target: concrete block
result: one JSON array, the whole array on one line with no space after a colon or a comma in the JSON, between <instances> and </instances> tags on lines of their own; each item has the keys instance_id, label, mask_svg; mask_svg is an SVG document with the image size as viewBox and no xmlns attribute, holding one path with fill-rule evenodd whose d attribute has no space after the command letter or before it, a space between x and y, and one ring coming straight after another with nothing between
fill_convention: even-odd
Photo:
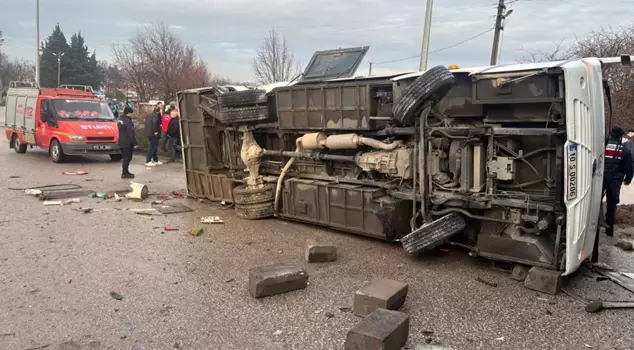
<instances>
[{"instance_id":1,"label":"concrete block","mask_svg":"<svg viewBox=\"0 0 634 350\"><path fill-rule=\"evenodd\" d=\"M382 278L378 278L373 280L355 293L353 309L354 314L358 316L364 317L368 315L378 308L392 310L396 310L404 304L408 291L408 285L401 282Z\"/></svg>"},{"instance_id":2,"label":"concrete block","mask_svg":"<svg viewBox=\"0 0 634 350\"><path fill-rule=\"evenodd\" d=\"M528 266L519 264L515 264L512 270L511 275L511 279L522 282L525 280L528 274L530 268Z\"/></svg>"},{"instance_id":3,"label":"concrete block","mask_svg":"<svg viewBox=\"0 0 634 350\"><path fill-rule=\"evenodd\" d=\"M248 288L251 295L256 298L264 297L268 296L305 288L307 285L308 275L301 267L285 264L275 264L251 268L249 272L249 281Z\"/></svg>"},{"instance_id":4,"label":"concrete block","mask_svg":"<svg viewBox=\"0 0 634 350\"><path fill-rule=\"evenodd\" d=\"M314 240L307 240L306 245L305 258L307 262L311 263L330 262L336 260L336 247L330 244L321 243Z\"/></svg>"},{"instance_id":5,"label":"concrete block","mask_svg":"<svg viewBox=\"0 0 634 350\"><path fill-rule=\"evenodd\" d=\"M407 342L409 330L409 315L401 312L383 309L377 309L348 331L345 343L345 350L394 350L401 349Z\"/></svg>"},{"instance_id":6,"label":"concrete block","mask_svg":"<svg viewBox=\"0 0 634 350\"><path fill-rule=\"evenodd\" d=\"M525 287L529 289L548 294L554 295L563 287L564 279L561 272L538 267L532 267L529 271L524 282Z\"/></svg>"}]
</instances>

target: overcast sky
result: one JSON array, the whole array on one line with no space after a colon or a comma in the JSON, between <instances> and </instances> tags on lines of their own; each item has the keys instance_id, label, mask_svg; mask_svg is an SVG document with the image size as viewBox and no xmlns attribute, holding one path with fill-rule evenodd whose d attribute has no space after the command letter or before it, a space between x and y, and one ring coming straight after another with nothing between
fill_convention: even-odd
<instances>
[{"instance_id":1,"label":"overcast sky","mask_svg":"<svg viewBox=\"0 0 634 350\"><path fill-rule=\"evenodd\" d=\"M209 64L215 74L241 80L252 80L251 60L267 31L273 26L285 35L300 62L307 63L315 50L369 45L370 49L357 74L367 74L369 61L380 62L403 59L420 54L426 0L133 0L40 0L41 40L48 36L58 21L68 39L73 32L81 31L90 49L95 49L99 60L110 60L111 45L125 43L139 27L151 22L164 21L186 42L194 45L199 53ZM526 54L524 50L549 49L556 42L584 35L603 26L626 26L634 23L634 0L506 0L513 12L509 17L504 34L501 63L513 63ZM456 47L441 50L493 28L496 12L494 0L436 0L433 12L429 65L456 63L462 66L481 66L489 63L493 31L489 32ZM4 31L5 41L2 50L12 56L34 58L35 24L35 0L0 0L0 30ZM374 73L417 70L418 58L375 64Z\"/></svg>"}]
</instances>

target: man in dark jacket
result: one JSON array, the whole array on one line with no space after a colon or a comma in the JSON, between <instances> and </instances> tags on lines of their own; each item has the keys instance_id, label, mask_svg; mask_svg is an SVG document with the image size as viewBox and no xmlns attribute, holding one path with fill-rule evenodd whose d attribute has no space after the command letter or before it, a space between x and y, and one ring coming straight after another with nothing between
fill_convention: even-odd
<instances>
[{"instance_id":1,"label":"man in dark jacket","mask_svg":"<svg viewBox=\"0 0 634 350\"><path fill-rule=\"evenodd\" d=\"M178 110L172 109L170 113L171 115L171 119L168 125L167 131L167 135L169 136L172 148L172 156L169 161L170 162L180 161L182 157L181 158L181 153L180 130Z\"/></svg>"},{"instance_id":2,"label":"man in dark jacket","mask_svg":"<svg viewBox=\"0 0 634 350\"><path fill-rule=\"evenodd\" d=\"M145 122L145 136L148 137L149 143L149 147L145 165L151 167L163 164L158 159L158 144L160 136L161 128L161 120L160 107L157 105L155 105L152 113L147 116Z\"/></svg>"},{"instance_id":3,"label":"man in dark jacket","mask_svg":"<svg viewBox=\"0 0 634 350\"><path fill-rule=\"evenodd\" d=\"M632 150L628 145L624 145L622 139L625 133L622 128L616 126L611 129L609 140L606 141L603 189L606 198L606 223L608 226L605 233L609 236L613 235L615 221L616 209L619 202L621 185L624 184L627 186L631 183L634 173Z\"/></svg>"},{"instance_id":4,"label":"man in dark jacket","mask_svg":"<svg viewBox=\"0 0 634 350\"><path fill-rule=\"evenodd\" d=\"M128 114L134 111L129 107L125 107L123 113L117 122L119 134L118 141L119 146L122 152L122 173L121 178L127 179L131 179L135 177L134 174L130 173L128 168L132 157L133 150L137 143L135 134L134 125Z\"/></svg>"}]
</instances>

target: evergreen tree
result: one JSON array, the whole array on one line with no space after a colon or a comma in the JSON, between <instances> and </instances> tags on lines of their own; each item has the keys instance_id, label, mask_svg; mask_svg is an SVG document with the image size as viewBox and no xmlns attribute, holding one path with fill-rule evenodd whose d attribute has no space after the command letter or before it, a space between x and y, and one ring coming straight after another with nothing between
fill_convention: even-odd
<instances>
[{"instance_id":1,"label":"evergreen tree","mask_svg":"<svg viewBox=\"0 0 634 350\"><path fill-rule=\"evenodd\" d=\"M90 53L83 37L80 33L72 34L69 46L65 37L58 24L49 38L47 38L42 48L41 60L40 62L41 76L40 78L42 87L57 87L57 58L56 54L63 53L61 61L61 80L60 84L85 85L89 85L98 90L102 80L103 75L99 67L95 53Z\"/></svg>"},{"instance_id":2,"label":"evergreen tree","mask_svg":"<svg viewBox=\"0 0 634 350\"><path fill-rule=\"evenodd\" d=\"M67 41L58 23L51 35L42 43L40 62L40 83L42 87L57 87L58 67L58 63L56 54L64 53L65 54L68 52L69 48ZM65 77L68 77L69 72L68 69L69 66L63 56L62 58L61 65L61 75L62 79L61 84L65 83Z\"/></svg>"}]
</instances>

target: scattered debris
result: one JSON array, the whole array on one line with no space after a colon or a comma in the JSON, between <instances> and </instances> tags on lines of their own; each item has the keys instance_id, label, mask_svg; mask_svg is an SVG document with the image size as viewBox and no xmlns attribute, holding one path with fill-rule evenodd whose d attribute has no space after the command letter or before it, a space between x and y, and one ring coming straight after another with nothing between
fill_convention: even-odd
<instances>
[{"instance_id":1,"label":"scattered debris","mask_svg":"<svg viewBox=\"0 0 634 350\"><path fill-rule=\"evenodd\" d=\"M351 313L352 312L352 308L346 307L340 307L339 310L341 312L347 313Z\"/></svg>"},{"instance_id":2,"label":"scattered debris","mask_svg":"<svg viewBox=\"0 0 634 350\"><path fill-rule=\"evenodd\" d=\"M200 222L204 224L216 224L225 223L225 222L222 217L216 216L207 216L205 217L201 217Z\"/></svg>"},{"instance_id":3,"label":"scattered debris","mask_svg":"<svg viewBox=\"0 0 634 350\"><path fill-rule=\"evenodd\" d=\"M273 334L274 336L278 336L282 334L282 331L280 330L276 330Z\"/></svg>"},{"instance_id":4,"label":"scattered debris","mask_svg":"<svg viewBox=\"0 0 634 350\"><path fill-rule=\"evenodd\" d=\"M372 313L377 309L381 309L396 310L404 304L408 291L408 285L404 283L397 281L381 278L375 278L355 293L354 299L353 310L354 314L358 316L364 317Z\"/></svg>"},{"instance_id":5,"label":"scattered debris","mask_svg":"<svg viewBox=\"0 0 634 350\"><path fill-rule=\"evenodd\" d=\"M616 284L633 293L634 293L634 284L631 278L621 272L616 270L607 264L597 263L592 265L591 265L594 271L606 277Z\"/></svg>"},{"instance_id":6,"label":"scattered debris","mask_svg":"<svg viewBox=\"0 0 634 350\"><path fill-rule=\"evenodd\" d=\"M17 176L13 175L15 176L10 176L9 179L12 179L21 178L21 176Z\"/></svg>"},{"instance_id":7,"label":"scattered debris","mask_svg":"<svg viewBox=\"0 0 634 350\"><path fill-rule=\"evenodd\" d=\"M231 278L227 280L226 279L225 283L230 283L235 281L235 279L233 278Z\"/></svg>"},{"instance_id":8,"label":"scattered debris","mask_svg":"<svg viewBox=\"0 0 634 350\"><path fill-rule=\"evenodd\" d=\"M203 233L203 229L201 228L193 228L192 230L191 228L190 234L193 236L198 236L202 234Z\"/></svg>"},{"instance_id":9,"label":"scattered debris","mask_svg":"<svg viewBox=\"0 0 634 350\"><path fill-rule=\"evenodd\" d=\"M74 209L85 214L91 213L93 209L91 208L85 208L79 207L81 208Z\"/></svg>"},{"instance_id":10,"label":"scattered debris","mask_svg":"<svg viewBox=\"0 0 634 350\"><path fill-rule=\"evenodd\" d=\"M327 318L333 318L335 316L334 313L330 312L326 312L325 315Z\"/></svg>"},{"instance_id":11,"label":"scattered debris","mask_svg":"<svg viewBox=\"0 0 634 350\"><path fill-rule=\"evenodd\" d=\"M594 348L594 346L587 344L584 343L584 346L587 348Z\"/></svg>"},{"instance_id":12,"label":"scattered debris","mask_svg":"<svg viewBox=\"0 0 634 350\"><path fill-rule=\"evenodd\" d=\"M153 215L158 216L162 216L156 209L152 208L129 208L131 209L126 209L136 214L143 215L149 215L147 216Z\"/></svg>"},{"instance_id":13,"label":"scattered debris","mask_svg":"<svg viewBox=\"0 0 634 350\"><path fill-rule=\"evenodd\" d=\"M529 267L525 265L517 264L515 264L511 272L511 279L522 282L526 279L527 276L529 271Z\"/></svg>"},{"instance_id":14,"label":"scattered debris","mask_svg":"<svg viewBox=\"0 0 634 350\"><path fill-rule=\"evenodd\" d=\"M136 213L137 216L141 218L143 218L149 220L154 220L154 219L151 215L143 213Z\"/></svg>"},{"instance_id":15,"label":"scattered debris","mask_svg":"<svg viewBox=\"0 0 634 350\"><path fill-rule=\"evenodd\" d=\"M332 261L336 260L336 247L331 244L321 243L314 240L310 239L306 241L305 256L305 260L310 263L332 262Z\"/></svg>"},{"instance_id":16,"label":"scattered debris","mask_svg":"<svg viewBox=\"0 0 634 350\"><path fill-rule=\"evenodd\" d=\"M62 172L63 175L87 175L88 173L88 172L81 170L76 170L78 171Z\"/></svg>"},{"instance_id":17,"label":"scattered debris","mask_svg":"<svg viewBox=\"0 0 634 350\"><path fill-rule=\"evenodd\" d=\"M116 292L112 291L110 292L110 296L114 299L119 301L123 300L123 296Z\"/></svg>"},{"instance_id":18,"label":"scattered debris","mask_svg":"<svg viewBox=\"0 0 634 350\"><path fill-rule=\"evenodd\" d=\"M38 196L42 194L42 190L38 189L27 189L23 191L27 195Z\"/></svg>"},{"instance_id":19,"label":"scattered debris","mask_svg":"<svg viewBox=\"0 0 634 350\"><path fill-rule=\"evenodd\" d=\"M160 205L156 206L156 208L160 213L165 214L172 214L189 212L193 212L193 209L181 203L172 203L174 204L164 205Z\"/></svg>"},{"instance_id":20,"label":"scattered debris","mask_svg":"<svg viewBox=\"0 0 634 350\"><path fill-rule=\"evenodd\" d=\"M26 350L37 350L44 349L50 347L50 344L45 344L47 345L44 345L36 347L29 348L23 349Z\"/></svg>"},{"instance_id":21,"label":"scattered debris","mask_svg":"<svg viewBox=\"0 0 634 350\"><path fill-rule=\"evenodd\" d=\"M89 198L94 198L107 199L112 198L110 197L112 196L107 193L93 192L88 195Z\"/></svg>"},{"instance_id":22,"label":"scattered debris","mask_svg":"<svg viewBox=\"0 0 634 350\"><path fill-rule=\"evenodd\" d=\"M306 288L308 279L308 274L301 267L287 264L274 264L264 266L254 267L249 270L249 277L248 288L251 295L256 298L260 298Z\"/></svg>"},{"instance_id":23,"label":"scattered debris","mask_svg":"<svg viewBox=\"0 0 634 350\"><path fill-rule=\"evenodd\" d=\"M549 316L553 315L553 314L550 310L546 309L545 311L546 315L550 315Z\"/></svg>"},{"instance_id":24,"label":"scattered debris","mask_svg":"<svg viewBox=\"0 0 634 350\"><path fill-rule=\"evenodd\" d=\"M595 313L605 309L630 309L634 308L634 301L625 301L609 302L598 300L594 300L587 304L584 310L589 313Z\"/></svg>"},{"instance_id":25,"label":"scattered debris","mask_svg":"<svg viewBox=\"0 0 634 350\"><path fill-rule=\"evenodd\" d=\"M150 203L153 205L163 204L164 202L164 200L155 200Z\"/></svg>"},{"instance_id":26,"label":"scattered debris","mask_svg":"<svg viewBox=\"0 0 634 350\"><path fill-rule=\"evenodd\" d=\"M79 198L70 198L72 199L67 199L62 202L64 206L65 205L66 205L74 203L81 203L81 199Z\"/></svg>"},{"instance_id":27,"label":"scattered debris","mask_svg":"<svg viewBox=\"0 0 634 350\"><path fill-rule=\"evenodd\" d=\"M119 202L123 199L116 193L114 193L114 197L115 201Z\"/></svg>"},{"instance_id":28,"label":"scattered debris","mask_svg":"<svg viewBox=\"0 0 634 350\"><path fill-rule=\"evenodd\" d=\"M477 277L476 280L477 281L484 284L489 286L492 287L497 287L498 285L497 283L488 281L481 278L482 277Z\"/></svg>"},{"instance_id":29,"label":"scattered debris","mask_svg":"<svg viewBox=\"0 0 634 350\"><path fill-rule=\"evenodd\" d=\"M619 240L615 245L617 247L625 251L633 251L634 249L634 247L632 243L628 241L623 240Z\"/></svg>"},{"instance_id":30,"label":"scattered debris","mask_svg":"<svg viewBox=\"0 0 634 350\"><path fill-rule=\"evenodd\" d=\"M14 336L17 334L13 333L2 333L4 334L0 334L0 337L5 337Z\"/></svg>"},{"instance_id":31,"label":"scattered debris","mask_svg":"<svg viewBox=\"0 0 634 350\"><path fill-rule=\"evenodd\" d=\"M178 229L179 228L169 226L165 226L164 229L166 231L177 231Z\"/></svg>"},{"instance_id":32,"label":"scattered debris","mask_svg":"<svg viewBox=\"0 0 634 350\"><path fill-rule=\"evenodd\" d=\"M409 315L401 312L379 308L364 318L354 327L348 331L345 343L345 349L400 349L406 344L409 333Z\"/></svg>"},{"instance_id":33,"label":"scattered debris","mask_svg":"<svg viewBox=\"0 0 634 350\"><path fill-rule=\"evenodd\" d=\"M90 178L83 180L89 182L104 181L103 179L97 179Z\"/></svg>"},{"instance_id":34,"label":"scattered debris","mask_svg":"<svg viewBox=\"0 0 634 350\"><path fill-rule=\"evenodd\" d=\"M139 200L143 200L146 199L149 194L149 191L147 186L143 184L134 182L130 182L130 187L132 188L132 192L126 194L126 198L131 199Z\"/></svg>"}]
</instances>

